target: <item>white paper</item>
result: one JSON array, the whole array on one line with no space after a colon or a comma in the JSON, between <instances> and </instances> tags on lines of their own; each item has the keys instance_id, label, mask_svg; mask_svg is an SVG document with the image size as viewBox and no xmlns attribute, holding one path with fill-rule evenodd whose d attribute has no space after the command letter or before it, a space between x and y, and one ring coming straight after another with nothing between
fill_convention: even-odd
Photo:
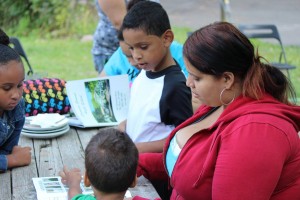
<instances>
[{"instance_id":1,"label":"white paper","mask_svg":"<svg viewBox=\"0 0 300 200\"><path fill-rule=\"evenodd\" d=\"M61 115L57 113L43 113L32 117L30 121L29 120L30 125L34 125L39 126L42 128L46 128L53 127L57 126L58 123L65 119L65 116Z\"/></svg>"},{"instance_id":2,"label":"white paper","mask_svg":"<svg viewBox=\"0 0 300 200\"><path fill-rule=\"evenodd\" d=\"M68 123L72 126L87 127L92 127L111 126L118 125L122 121L126 119L128 110L129 98L129 88L128 75L120 75L116 76L111 76L99 78L70 81L66 82L66 87L68 96L71 106L72 110L75 114L77 118L70 118Z\"/></svg>"},{"instance_id":3,"label":"white paper","mask_svg":"<svg viewBox=\"0 0 300 200\"><path fill-rule=\"evenodd\" d=\"M32 178L37 194L37 199L40 200L67 200L68 194L68 187L65 185L61 183L61 177L57 176L59 177L48 177ZM91 187L85 187L82 181L80 185L80 186L82 190L82 193L85 194L93 195L93 191Z\"/></svg>"}]
</instances>

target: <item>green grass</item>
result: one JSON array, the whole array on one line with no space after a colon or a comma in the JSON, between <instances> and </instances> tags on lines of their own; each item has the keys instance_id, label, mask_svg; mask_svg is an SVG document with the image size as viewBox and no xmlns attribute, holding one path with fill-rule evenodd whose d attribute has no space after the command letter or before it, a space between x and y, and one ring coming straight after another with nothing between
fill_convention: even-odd
<instances>
[{"instance_id":1,"label":"green grass","mask_svg":"<svg viewBox=\"0 0 300 200\"><path fill-rule=\"evenodd\" d=\"M21 37L20 39L29 59L35 73L45 74L46 71L48 77L54 77L66 80L72 80L96 77L97 73L94 68L91 53L92 41L86 41L84 42L79 39L74 38L60 39L44 39L29 37ZM300 47L294 46L286 46L285 48L289 63L297 67L296 69L291 71L291 80L296 90L297 96L300 97ZM269 60L277 60L277 57L273 57L272 52L278 50L278 46L273 44L257 41L252 41L259 46L259 50L265 49L269 51L260 51L260 54ZM172 27L175 34L175 40L183 44L186 39L187 34L190 30L189 28L181 27Z\"/></svg>"},{"instance_id":2,"label":"green grass","mask_svg":"<svg viewBox=\"0 0 300 200\"><path fill-rule=\"evenodd\" d=\"M54 77L63 79L68 80L72 80L96 77L97 73L94 68L91 52L92 45L92 41L82 41L78 38L54 39L49 38L45 39L29 37L21 37L20 40L35 73L40 74L45 74L45 71L49 77ZM186 33L191 30L188 28L184 28L174 27L175 36L175 40L183 44L186 39Z\"/></svg>"},{"instance_id":3,"label":"green grass","mask_svg":"<svg viewBox=\"0 0 300 200\"><path fill-rule=\"evenodd\" d=\"M63 79L68 80L73 80L78 79L89 78L97 76L96 72L93 65L91 52L92 41L82 42L78 39L41 39L25 38L21 38L22 43L25 50L35 73L39 74L40 73L44 74L46 72L49 77L54 77Z\"/></svg>"}]
</instances>

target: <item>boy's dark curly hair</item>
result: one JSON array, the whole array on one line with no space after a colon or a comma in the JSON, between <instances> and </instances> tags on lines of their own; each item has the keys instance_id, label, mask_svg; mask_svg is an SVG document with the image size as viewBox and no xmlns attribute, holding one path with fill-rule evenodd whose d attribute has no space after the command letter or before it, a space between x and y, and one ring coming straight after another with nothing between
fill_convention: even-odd
<instances>
[{"instance_id":1,"label":"boy's dark curly hair","mask_svg":"<svg viewBox=\"0 0 300 200\"><path fill-rule=\"evenodd\" d=\"M92 137L90 141L85 150L85 164L87 176L89 179L93 187L102 192L109 193L114 193L125 192L131 185L135 179L138 162L138 151L135 145L128 135L112 127L110 128L103 128L99 130L98 134Z\"/></svg>"}]
</instances>

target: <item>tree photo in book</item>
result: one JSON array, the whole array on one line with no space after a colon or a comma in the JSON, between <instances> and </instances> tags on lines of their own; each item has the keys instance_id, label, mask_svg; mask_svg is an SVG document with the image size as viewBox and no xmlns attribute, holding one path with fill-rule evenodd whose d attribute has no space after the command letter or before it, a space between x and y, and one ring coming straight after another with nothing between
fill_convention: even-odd
<instances>
[{"instance_id":1,"label":"tree photo in book","mask_svg":"<svg viewBox=\"0 0 300 200\"><path fill-rule=\"evenodd\" d=\"M70 126L75 126L83 128L90 127L94 127L113 126L117 125L126 118L128 110L129 96L129 83L127 74L125 75L121 75L106 77L102 77L87 79L68 81L66 86L68 97L72 108L72 112L76 115L75 116L68 118Z\"/></svg>"},{"instance_id":2,"label":"tree photo in book","mask_svg":"<svg viewBox=\"0 0 300 200\"><path fill-rule=\"evenodd\" d=\"M117 121L113 113L110 92L110 87L109 80L97 80L95 81L85 82L85 86L87 93L87 97L89 100L89 105L93 115L98 122L115 122Z\"/></svg>"}]
</instances>

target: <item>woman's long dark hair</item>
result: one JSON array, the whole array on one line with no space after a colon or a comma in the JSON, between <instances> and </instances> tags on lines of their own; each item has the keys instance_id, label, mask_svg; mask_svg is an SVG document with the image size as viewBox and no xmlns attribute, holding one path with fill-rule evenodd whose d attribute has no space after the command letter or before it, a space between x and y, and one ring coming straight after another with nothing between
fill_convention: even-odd
<instances>
[{"instance_id":1,"label":"woman's long dark hair","mask_svg":"<svg viewBox=\"0 0 300 200\"><path fill-rule=\"evenodd\" d=\"M261 62L263 58L256 53L253 46L247 37L239 31L236 27L229 23L225 22L216 22L200 29L194 32L187 40L184 45L183 53L187 60L202 73L213 75L219 77L225 72L231 72L243 82L242 93L245 96L257 99L261 97L264 92L268 93L281 102L287 104L291 104L288 99L289 95L294 101L296 98L295 92L287 77L277 68L265 63Z\"/></svg>"}]
</instances>

